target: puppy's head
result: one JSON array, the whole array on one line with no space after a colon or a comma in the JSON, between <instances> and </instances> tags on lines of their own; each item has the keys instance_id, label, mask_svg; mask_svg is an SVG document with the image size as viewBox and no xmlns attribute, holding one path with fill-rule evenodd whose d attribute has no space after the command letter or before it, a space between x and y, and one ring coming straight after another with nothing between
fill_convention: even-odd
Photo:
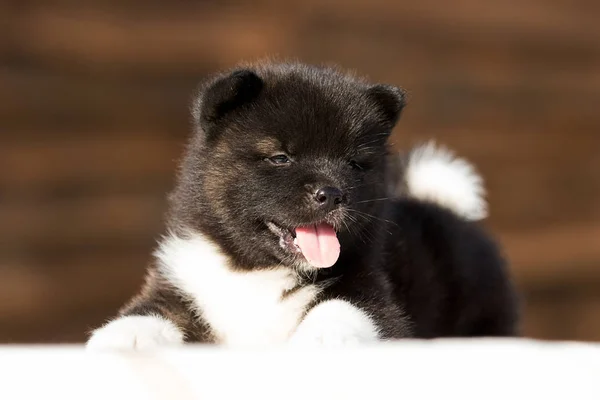
<instances>
[{"instance_id":1,"label":"puppy's head","mask_svg":"<svg viewBox=\"0 0 600 400\"><path fill-rule=\"evenodd\" d=\"M371 84L332 69L293 64L269 64L235 70L215 77L203 85L194 104L192 112L196 131L189 147L172 200L173 216L178 223L210 235L241 266L286 265L307 268L325 268L335 263L344 245L377 219L377 212L386 193L384 180L388 137L397 120L404 105L403 91L392 86Z\"/></svg>"}]
</instances>

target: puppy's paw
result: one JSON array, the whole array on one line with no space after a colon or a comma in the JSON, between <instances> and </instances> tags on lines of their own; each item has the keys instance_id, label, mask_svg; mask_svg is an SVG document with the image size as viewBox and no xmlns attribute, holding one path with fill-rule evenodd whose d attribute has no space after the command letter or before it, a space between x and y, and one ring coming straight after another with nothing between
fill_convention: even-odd
<instances>
[{"instance_id":1,"label":"puppy's paw","mask_svg":"<svg viewBox=\"0 0 600 400\"><path fill-rule=\"evenodd\" d=\"M377 328L369 316L362 310L343 300L330 300L317 305L308 313L295 332L289 340L289 344L300 346L317 346L334 347L351 346L378 341L378 333Z\"/></svg>"},{"instance_id":2,"label":"puppy's paw","mask_svg":"<svg viewBox=\"0 0 600 400\"><path fill-rule=\"evenodd\" d=\"M162 346L175 345L183 343L184 335L173 323L166 319L158 316L128 316L119 318L94 331L87 343L86 348L91 351L102 350L147 350L156 348Z\"/></svg>"}]
</instances>

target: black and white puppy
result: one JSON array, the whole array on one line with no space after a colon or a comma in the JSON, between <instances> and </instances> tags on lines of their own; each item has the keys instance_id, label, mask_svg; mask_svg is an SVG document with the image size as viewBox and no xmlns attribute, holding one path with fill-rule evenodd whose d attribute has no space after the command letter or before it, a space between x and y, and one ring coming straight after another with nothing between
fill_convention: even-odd
<instances>
[{"instance_id":1,"label":"black and white puppy","mask_svg":"<svg viewBox=\"0 0 600 400\"><path fill-rule=\"evenodd\" d=\"M202 86L193 106L194 132L186 152L170 202L167 231L159 245L141 293L122 309L118 317L92 333L87 345L91 349L123 349L196 342L248 346L286 343L340 345L398 338L425 338L459 336L504 336L517 334L517 301L505 264L495 244L476 222L487 215L482 182L470 164L430 144L417 149L402 158L390 154L388 138L405 104L404 92L396 87L368 82L333 68L287 63L266 63L240 67L213 77Z\"/></svg>"}]
</instances>

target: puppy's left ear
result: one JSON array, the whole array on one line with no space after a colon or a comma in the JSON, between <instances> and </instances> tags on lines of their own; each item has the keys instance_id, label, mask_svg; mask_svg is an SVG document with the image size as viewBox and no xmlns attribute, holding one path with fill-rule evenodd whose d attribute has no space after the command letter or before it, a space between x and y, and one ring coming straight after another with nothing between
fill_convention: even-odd
<instances>
[{"instance_id":1,"label":"puppy's left ear","mask_svg":"<svg viewBox=\"0 0 600 400\"><path fill-rule=\"evenodd\" d=\"M213 128L223 118L228 114L248 103L254 100L259 94L263 87L263 80L254 72L247 69L241 69L232 72L225 76L219 77L211 82L202 89L193 106L193 115L195 122L202 131L206 137L210 139L213 134Z\"/></svg>"},{"instance_id":2,"label":"puppy's left ear","mask_svg":"<svg viewBox=\"0 0 600 400\"><path fill-rule=\"evenodd\" d=\"M403 89L390 85L378 84L367 88L367 96L379 109L383 117L390 126L390 130L396 124L406 103L406 93Z\"/></svg>"}]
</instances>

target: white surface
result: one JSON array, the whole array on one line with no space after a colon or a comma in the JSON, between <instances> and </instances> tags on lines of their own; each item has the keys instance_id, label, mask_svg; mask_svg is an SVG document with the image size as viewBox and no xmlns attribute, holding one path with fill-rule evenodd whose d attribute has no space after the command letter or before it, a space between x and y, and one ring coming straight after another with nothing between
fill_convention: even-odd
<instances>
[{"instance_id":1,"label":"white surface","mask_svg":"<svg viewBox=\"0 0 600 400\"><path fill-rule=\"evenodd\" d=\"M407 341L370 347L324 350L313 349L229 350L214 347L186 346L153 353L116 353L102 354L86 353L82 346L30 347L0 346L0 399L217 399L371 399L544 399L600 399L600 346L581 343L554 343L523 340L483 340L475 341L441 340L428 342Z\"/></svg>"}]
</instances>

